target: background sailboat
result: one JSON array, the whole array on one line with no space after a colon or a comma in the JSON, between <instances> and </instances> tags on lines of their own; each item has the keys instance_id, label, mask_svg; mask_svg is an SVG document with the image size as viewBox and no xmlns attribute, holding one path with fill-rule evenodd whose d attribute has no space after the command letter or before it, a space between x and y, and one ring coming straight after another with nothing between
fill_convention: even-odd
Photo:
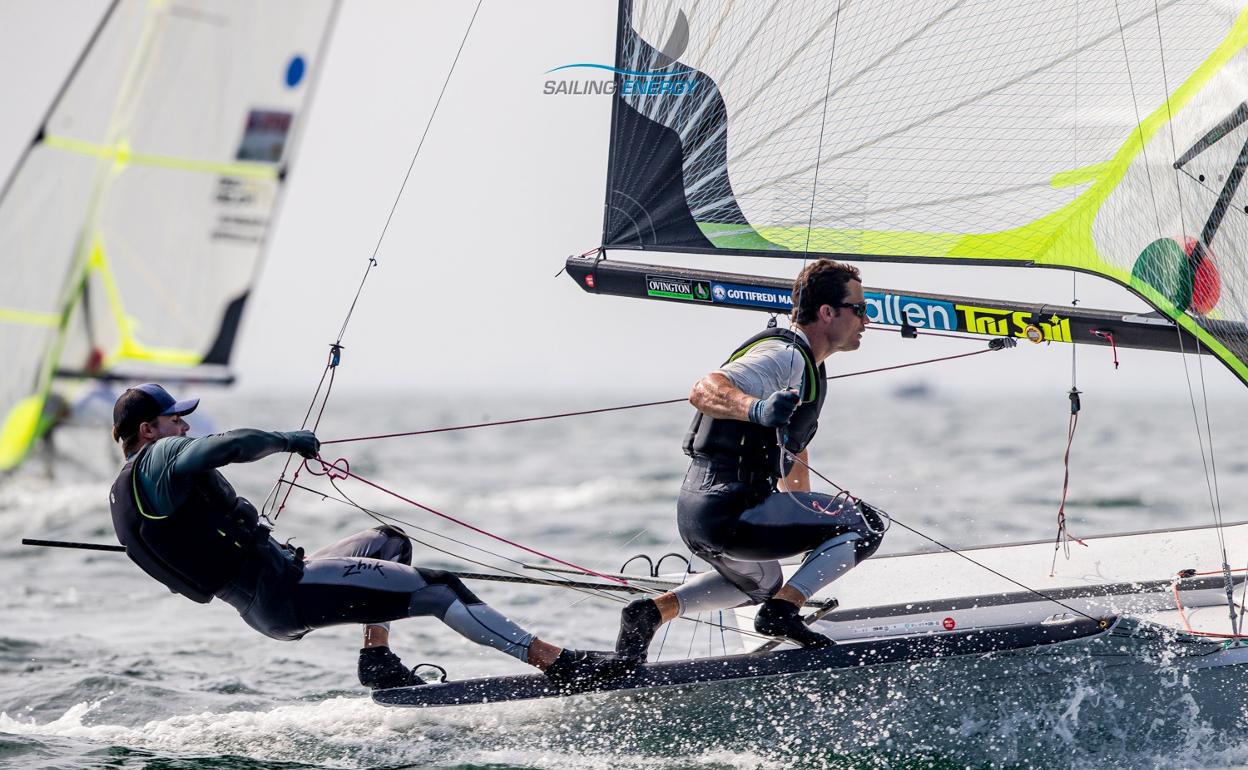
<instances>
[{"instance_id":1,"label":"background sailboat","mask_svg":"<svg viewBox=\"0 0 1248 770\"><path fill-rule=\"evenodd\" d=\"M297 145L300 124L336 5L330 2L290 5L119 2L109 6L0 193L0 249L7 278L0 286L0 331L8 366L0 388L0 472L17 466L72 396L56 383L81 379L231 381L230 361L247 301Z\"/></svg>"}]
</instances>

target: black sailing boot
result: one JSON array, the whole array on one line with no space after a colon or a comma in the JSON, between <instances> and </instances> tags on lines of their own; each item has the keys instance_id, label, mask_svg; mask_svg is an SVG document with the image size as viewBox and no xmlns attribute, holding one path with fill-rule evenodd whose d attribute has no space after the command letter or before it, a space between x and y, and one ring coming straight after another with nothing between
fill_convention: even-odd
<instances>
[{"instance_id":1,"label":"black sailing boot","mask_svg":"<svg viewBox=\"0 0 1248 770\"><path fill-rule=\"evenodd\" d=\"M813 649L834 646L833 640L822 634L812 631L802 620L799 608L790 602L773 598L764 602L756 614L754 626L757 632L769 636L786 638L806 648Z\"/></svg>"},{"instance_id":2,"label":"black sailing boot","mask_svg":"<svg viewBox=\"0 0 1248 770\"><path fill-rule=\"evenodd\" d=\"M362 685L374 690L410 686L424 684L424 680L417 677L413 671L402 664L400 658L385 646L360 649L358 676Z\"/></svg>"},{"instance_id":3,"label":"black sailing boot","mask_svg":"<svg viewBox=\"0 0 1248 770\"><path fill-rule=\"evenodd\" d=\"M544 674L553 681L563 684L582 686L590 686L624 675L632 666L632 662L613 653L596 651L577 650L564 648L555 661L544 670Z\"/></svg>"},{"instance_id":4,"label":"black sailing boot","mask_svg":"<svg viewBox=\"0 0 1248 770\"><path fill-rule=\"evenodd\" d=\"M652 599L644 598L629 603L621 612L620 626L615 649L616 654L637 663L644 663L647 658L649 645L662 621L660 610Z\"/></svg>"}]
</instances>

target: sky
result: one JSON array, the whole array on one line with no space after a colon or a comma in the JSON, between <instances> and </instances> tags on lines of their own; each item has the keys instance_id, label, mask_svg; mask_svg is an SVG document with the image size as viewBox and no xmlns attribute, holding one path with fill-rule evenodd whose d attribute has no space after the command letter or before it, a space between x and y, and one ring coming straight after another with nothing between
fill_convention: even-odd
<instances>
[{"instance_id":1,"label":"sky","mask_svg":"<svg viewBox=\"0 0 1248 770\"><path fill-rule=\"evenodd\" d=\"M571 62L611 62L616 22L614 2L485 0L397 207L346 335L337 391L641 394L676 398L765 322L766 315L586 294L559 272L567 255L585 252L600 243L610 97L542 93L547 70ZM311 392L389 213L473 11L473 3L349 1L340 12L257 289L253 292L235 362L241 390ZM0 0L0 174L13 166L106 4L98 0ZM1143 304L1119 287L1058 271L861 264L866 285L1068 305L1075 292L1084 306L1140 311ZM925 381L941 392L965 395L1045 394L1063 403L1073 375L1070 345L1025 345L1017 350L840 382L846 394ZM1076 357L1079 389L1112 397L1141 394L1185 398L1197 363L1171 354L1121 350L1118 371L1105 348L1081 347ZM983 341L911 340L879 331L867 334L861 351L832 357L830 371L847 372L979 349ZM699 258L647 254L635 261L698 265L719 270L792 277L801 261L751 258ZM1206 359L1203 374L1210 393L1243 402L1245 390L1216 360Z\"/></svg>"}]
</instances>

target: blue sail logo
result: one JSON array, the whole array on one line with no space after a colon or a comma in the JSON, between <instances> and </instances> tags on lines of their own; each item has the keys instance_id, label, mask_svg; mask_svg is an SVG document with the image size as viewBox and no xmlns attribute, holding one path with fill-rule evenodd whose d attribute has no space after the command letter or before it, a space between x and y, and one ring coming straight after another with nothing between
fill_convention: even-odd
<instances>
[{"instance_id":1,"label":"blue sail logo","mask_svg":"<svg viewBox=\"0 0 1248 770\"><path fill-rule=\"evenodd\" d=\"M682 76L697 75L697 70L685 68L672 69L686 49L689 41L689 24L685 12L680 10L666 42L658 52L652 70L634 70L596 63L573 63L563 65L547 70L545 75L571 69L597 69L621 75L619 87L622 94L652 95L681 95L692 94L699 84L694 78ZM575 81L546 80L544 94L615 93L615 80L593 84Z\"/></svg>"},{"instance_id":2,"label":"blue sail logo","mask_svg":"<svg viewBox=\"0 0 1248 770\"><path fill-rule=\"evenodd\" d=\"M946 331L958 331L958 316L954 304L950 302L888 293L872 292L865 292L864 296L868 310L867 319L873 323L899 326L906 325L921 329L930 329Z\"/></svg>"}]
</instances>

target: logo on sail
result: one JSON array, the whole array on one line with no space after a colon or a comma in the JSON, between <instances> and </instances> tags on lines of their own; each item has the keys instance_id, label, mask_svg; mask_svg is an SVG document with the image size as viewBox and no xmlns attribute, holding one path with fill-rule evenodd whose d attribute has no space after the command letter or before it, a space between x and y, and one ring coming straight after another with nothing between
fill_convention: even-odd
<instances>
[{"instance_id":1,"label":"logo on sail","mask_svg":"<svg viewBox=\"0 0 1248 770\"><path fill-rule=\"evenodd\" d=\"M562 65L548 70L546 74L575 69L595 69L619 75L618 84L619 93L627 95L650 96L668 95L679 96L693 94L700 83L692 76L697 74L695 70L679 66L678 60L687 48L689 40L689 25L685 12L680 10L666 41L656 53L650 69L629 69L596 63L575 63ZM615 94L618 82L614 77L610 80L549 79L544 82L543 93L549 95Z\"/></svg>"},{"instance_id":2,"label":"logo on sail","mask_svg":"<svg viewBox=\"0 0 1248 770\"><path fill-rule=\"evenodd\" d=\"M648 275L646 279L647 287L647 296L688 301L705 302L712 302L712 290L709 282L685 278L657 275Z\"/></svg>"}]
</instances>

